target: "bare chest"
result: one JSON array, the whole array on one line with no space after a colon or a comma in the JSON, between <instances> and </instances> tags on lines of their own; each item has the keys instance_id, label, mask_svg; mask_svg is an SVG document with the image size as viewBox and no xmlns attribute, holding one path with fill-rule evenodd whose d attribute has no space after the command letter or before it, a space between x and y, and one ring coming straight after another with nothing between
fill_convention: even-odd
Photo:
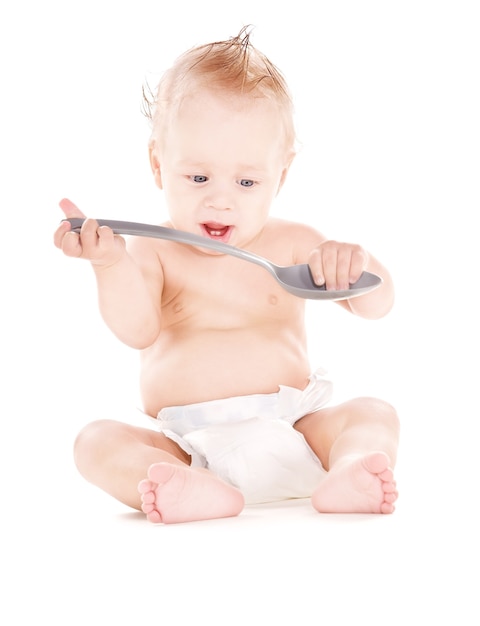
<instances>
[{"instance_id":1,"label":"bare chest","mask_svg":"<svg viewBox=\"0 0 480 626\"><path fill-rule=\"evenodd\" d=\"M302 303L296 298L286 293L264 269L236 258L221 256L201 256L193 263L189 264L188 269L181 263L167 263L165 270L165 282L162 306L162 315L166 324L188 323L205 325L220 328L236 327L251 324L274 323L287 324L297 318L303 307Z\"/></svg>"}]
</instances>

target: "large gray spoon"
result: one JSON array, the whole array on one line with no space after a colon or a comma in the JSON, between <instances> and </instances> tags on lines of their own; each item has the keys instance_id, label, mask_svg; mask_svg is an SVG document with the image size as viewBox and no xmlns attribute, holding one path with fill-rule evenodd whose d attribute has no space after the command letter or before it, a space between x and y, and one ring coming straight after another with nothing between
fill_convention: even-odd
<instances>
[{"instance_id":1,"label":"large gray spoon","mask_svg":"<svg viewBox=\"0 0 480 626\"><path fill-rule=\"evenodd\" d=\"M375 289L382 283L382 279L377 275L364 271L359 279L346 290L326 290L325 286L319 286L314 283L308 264L303 264L288 266L278 266L262 257L249 252L224 243L183 231L147 224L104 219L97 219L99 226L108 226L117 234L153 237L215 250L259 265L268 271L286 291L300 298L324 300L339 300L346 299L361 295ZM79 232L85 219L79 218L71 218L66 221L70 222L73 232Z\"/></svg>"}]
</instances>

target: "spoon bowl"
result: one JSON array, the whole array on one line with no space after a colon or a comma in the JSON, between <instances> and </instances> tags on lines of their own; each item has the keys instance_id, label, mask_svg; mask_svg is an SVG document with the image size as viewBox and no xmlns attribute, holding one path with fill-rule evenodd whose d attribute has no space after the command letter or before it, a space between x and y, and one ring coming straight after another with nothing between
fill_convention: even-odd
<instances>
[{"instance_id":1,"label":"spoon bowl","mask_svg":"<svg viewBox=\"0 0 480 626\"><path fill-rule=\"evenodd\" d=\"M221 253L228 254L259 265L268 271L286 291L300 298L320 300L340 300L355 297L366 293L378 287L383 282L380 276L367 272L363 272L359 279L346 290L327 290L325 285L320 286L316 285L312 277L308 264L301 264L289 266L279 266L262 257L252 253L218 241L183 231L154 225L123 221L103 219L96 220L100 226L108 226L117 234L151 237L174 241L185 244L211 249ZM81 218L70 218L66 220L71 224L72 231L79 233L85 219Z\"/></svg>"}]
</instances>

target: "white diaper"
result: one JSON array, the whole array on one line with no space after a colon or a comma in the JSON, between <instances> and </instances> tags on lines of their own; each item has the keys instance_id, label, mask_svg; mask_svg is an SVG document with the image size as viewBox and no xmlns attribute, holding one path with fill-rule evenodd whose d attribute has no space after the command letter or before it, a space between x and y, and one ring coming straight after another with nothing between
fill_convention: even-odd
<instances>
[{"instance_id":1,"label":"white diaper","mask_svg":"<svg viewBox=\"0 0 480 626\"><path fill-rule=\"evenodd\" d=\"M176 407L166 407L159 412L157 419L160 431L175 442L191 456L191 466L208 468L223 479L241 490L248 504L309 496L326 474L318 458L307 444L303 435L293 428L294 423L302 417L319 409L330 400L332 389L331 382L325 378L323 370L318 370L309 377L309 385L303 390L280 385L277 393L241 396Z\"/></svg>"}]
</instances>

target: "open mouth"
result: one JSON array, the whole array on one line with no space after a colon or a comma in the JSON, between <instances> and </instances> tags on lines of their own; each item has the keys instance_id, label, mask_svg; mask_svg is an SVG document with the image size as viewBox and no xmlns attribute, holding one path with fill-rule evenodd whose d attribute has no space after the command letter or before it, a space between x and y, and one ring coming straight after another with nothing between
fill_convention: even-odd
<instances>
[{"instance_id":1,"label":"open mouth","mask_svg":"<svg viewBox=\"0 0 480 626\"><path fill-rule=\"evenodd\" d=\"M202 224L202 228L204 232L208 237L212 239L221 241L225 243L229 240L233 227L229 225L225 225L217 223L212 222L208 223Z\"/></svg>"}]
</instances>

